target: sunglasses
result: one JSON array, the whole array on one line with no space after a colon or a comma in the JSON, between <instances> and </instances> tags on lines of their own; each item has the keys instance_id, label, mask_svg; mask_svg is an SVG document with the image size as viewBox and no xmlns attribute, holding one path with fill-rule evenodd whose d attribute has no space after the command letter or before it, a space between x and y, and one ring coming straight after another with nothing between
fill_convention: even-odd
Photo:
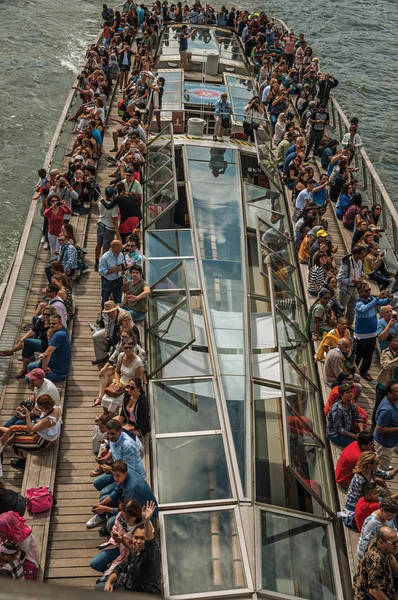
<instances>
[{"instance_id":1,"label":"sunglasses","mask_svg":"<svg viewBox=\"0 0 398 600\"><path fill-rule=\"evenodd\" d=\"M51 327L58 325L58 322L50 322L49 325Z\"/></svg>"},{"instance_id":2,"label":"sunglasses","mask_svg":"<svg viewBox=\"0 0 398 600\"><path fill-rule=\"evenodd\" d=\"M127 349L132 349L135 347L131 345L127 345L122 348Z\"/></svg>"},{"instance_id":3,"label":"sunglasses","mask_svg":"<svg viewBox=\"0 0 398 600\"><path fill-rule=\"evenodd\" d=\"M127 385L125 387L126 390L132 390L137 389L135 386Z\"/></svg>"}]
</instances>

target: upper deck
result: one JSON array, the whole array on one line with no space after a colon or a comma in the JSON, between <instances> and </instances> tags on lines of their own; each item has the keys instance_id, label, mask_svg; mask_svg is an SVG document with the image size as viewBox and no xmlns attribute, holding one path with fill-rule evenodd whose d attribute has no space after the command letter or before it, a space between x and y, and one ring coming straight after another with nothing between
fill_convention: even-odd
<instances>
[{"instance_id":1,"label":"upper deck","mask_svg":"<svg viewBox=\"0 0 398 600\"><path fill-rule=\"evenodd\" d=\"M146 336L149 364L148 374L152 416L152 483L161 508L160 525L165 597L252 598L257 594L266 598L341 598L350 592L341 527L336 518L338 506L328 446L324 433L322 382L312 362L312 346L303 335L308 305L293 243L290 206L270 151L268 123L265 119L256 144L235 139L212 142L214 99L225 88L233 104L232 133L241 133L243 110L257 86L238 39L229 31L199 26L197 38L192 40L193 68L189 73L179 70L175 40L176 26L168 26L163 32L154 71L166 77L160 135L155 134L156 120L152 119L152 135L146 159L144 242L146 277L152 289ZM91 366L91 337L85 321L94 321L99 305L99 277L92 270L77 291L78 313L74 327L73 352L79 363L67 379L64 435L56 468L56 491L62 498L52 517L45 580L80 587L93 585L97 576L87 566L99 539L83 527L94 498L87 472L92 462L89 452L96 370ZM87 221L81 220L81 237L93 257L97 211L94 206ZM39 253L25 305L27 318L39 293L37 275L42 273L44 258ZM191 135L188 122L192 116L205 120L204 135ZM9 412L12 392L23 395L24 389L10 380L4 394ZM99 164L99 181L104 187L110 175L104 159ZM11 284L18 279L17 263L11 269ZM375 177L367 180L369 193L377 186ZM107 132L104 149L107 155L112 145ZM7 372L11 379L15 372L15 361ZM109 110L116 115L117 96Z\"/></svg>"}]
</instances>

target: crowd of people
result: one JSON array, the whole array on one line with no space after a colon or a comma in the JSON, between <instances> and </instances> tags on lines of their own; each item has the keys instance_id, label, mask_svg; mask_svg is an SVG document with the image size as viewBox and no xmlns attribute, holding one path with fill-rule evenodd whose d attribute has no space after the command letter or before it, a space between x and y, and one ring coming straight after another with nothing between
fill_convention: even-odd
<instances>
[{"instance_id":1,"label":"crowd of people","mask_svg":"<svg viewBox=\"0 0 398 600\"><path fill-rule=\"evenodd\" d=\"M99 212L94 267L101 279L101 313L92 328L94 363L98 368L98 394L92 405L103 410L94 421L92 482L99 495L86 528L99 527L100 535L108 537L90 564L100 575L96 589L160 593L160 551L157 543L158 503L146 480L144 441L151 428L148 402L146 396L146 357L141 338L151 291L143 276L144 258L140 250L143 192L142 187L148 135L144 116L151 102L159 131L164 79L153 75L153 58L162 22L182 23L179 41L182 68L191 69L188 47L193 25L213 24L234 29L255 71L259 88L245 108L244 131L250 140L266 116L271 124L275 160L292 201L294 236L299 262L308 266L308 293L314 300L308 315L307 335L315 344L315 360L321 362L328 394L325 410L327 439L342 450L336 469L336 482L347 491L345 525L360 532L358 551L360 564L355 584L356 599L361 600L374 589L390 593L388 574L396 568L393 556L398 544L395 520L398 513L398 494L391 495L387 484L398 472L390 463L398 442L398 317L395 311L397 283L385 262L386 253L378 247L383 234L380 205L366 206L358 189L353 157L362 144L356 117L351 120L350 130L340 142L328 135L330 93L339 84L336 78L320 71L319 61L302 33L284 32L265 15L224 7L219 11L197 2L192 6L155 2L152 10L128 0L120 13L103 4L104 42L90 46L77 90L83 103L69 119L76 124L67 172L39 170L36 191L43 215L42 245L51 254L45 271L48 282L28 326L15 347L0 351L0 356L10 356L22 350L22 365L16 377L25 379L32 393L1 428L0 451L9 445L16 455L11 466L24 470L27 453L38 453L50 447L61 436L62 410L57 385L67 379L71 365L71 346L68 328L74 317L72 284L87 267L70 221L72 215L88 213L91 202L98 202ZM25 499L0 484L0 573L19 579L35 577L40 559L32 530L24 523ZM114 123L112 155L105 157L113 166L112 180L102 195L95 178L98 159L102 156L103 136L108 123ZM337 217L352 237L350 252L337 261L338 249L329 232L327 217L334 202ZM370 368L376 352L381 361L372 416L357 404L363 392L363 381L372 382ZM223 140L233 110L225 92L216 104L214 141ZM109 102L115 79L120 87L119 118L108 117Z\"/></svg>"}]
</instances>

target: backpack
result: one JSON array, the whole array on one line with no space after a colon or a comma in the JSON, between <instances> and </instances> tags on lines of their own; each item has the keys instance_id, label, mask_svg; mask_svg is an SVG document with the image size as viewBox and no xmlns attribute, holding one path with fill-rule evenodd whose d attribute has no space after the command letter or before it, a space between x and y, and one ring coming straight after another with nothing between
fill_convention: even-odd
<instances>
[{"instance_id":1,"label":"backpack","mask_svg":"<svg viewBox=\"0 0 398 600\"><path fill-rule=\"evenodd\" d=\"M34 514L44 512L48 510L53 506L54 502L53 494L48 486L45 486L37 488L28 488L26 491L26 508L30 514Z\"/></svg>"}]
</instances>

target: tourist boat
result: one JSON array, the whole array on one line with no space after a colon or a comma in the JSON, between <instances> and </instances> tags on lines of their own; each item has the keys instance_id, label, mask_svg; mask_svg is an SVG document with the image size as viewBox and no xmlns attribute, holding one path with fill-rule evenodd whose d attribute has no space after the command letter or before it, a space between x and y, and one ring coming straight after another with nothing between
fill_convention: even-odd
<instances>
[{"instance_id":1,"label":"tourist boat","mask_svg":"<svg viewBox=\"0 0 398 600\"><path fill-rule=\"evenodd\" d=\"M145 449L149 478L160 506L160 537L164 594L165 598L270 598L335 599L351 597L349 553L342 528L331 453L325 438L323 385L313 359L313 347L304 334L308 302L293 243L289 201L273 158L269 124L265 118L253 144L242 135L243 110L258 86L239 39L232 31L214 26L196 26L197 32L189 41L193 68L185 73L179 67L177 24L163 26L153 71L166 79L159 134L154 113L149 114L150 139L146 158L143 238L146 278L152 289L144 339L148 356L148 393L151 405L152 431ZM65 422L63 436L51 458L39 457L30 460L23 478L17 479L5 463L5 481L23 490L33 482L52 485L59 500L51 515L29 520L42 541L42 577L47 583L92 588L98 575L87 566L99 542L96 532L86 530L84 525L96 496L88 476L93 412L88 410L95 394L97 369L91 365L92 349L87 320L94 321L99 305L99 276L91 269L75 286L77 315L72 327L74 357L73 370L63 390ZM3 347L18 336L21 314L27 321L38 296L46 256L40 247L40 218L37 202L33 199L17 252L3 287L0 334ZM389 255L392 262L397 242L398 216L364 149L356 157L363 188L371 200L381 202ZM66 118L79 101L71 90L45 161L46 168L62 165L72 129ZM231 137L213 142L215 101L225 89L232 104ZM1 361L3 415L24 395L24 386L12 380L16 362ZM87 247L89 261L93 261L97 208L93 206L89 216L80 216L75 222L80 244ZM341 139L349 123L333 97L329 105L333 126ZM102 190L109 180L108 166L101 160L97 176ZM110 147L109 130L104 141L105 155ZM108 114L117 114L116 95Z\"/></svg>"}]
</instances>

